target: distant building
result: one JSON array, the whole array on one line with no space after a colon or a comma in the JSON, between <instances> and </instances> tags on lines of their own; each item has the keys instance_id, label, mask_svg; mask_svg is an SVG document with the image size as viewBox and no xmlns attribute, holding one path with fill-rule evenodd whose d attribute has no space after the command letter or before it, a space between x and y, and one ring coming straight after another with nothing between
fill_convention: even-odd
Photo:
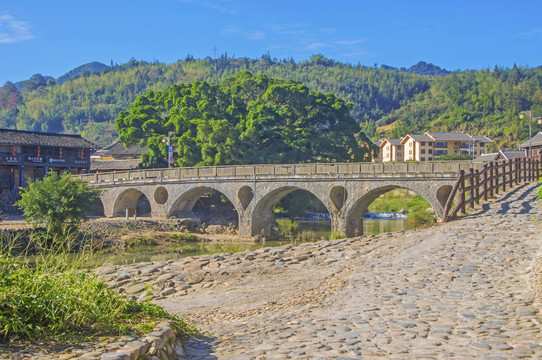
<instances>
[{"instance_id":1,"label":"distant building","mask_svg":"<svg viewBox=\"0 0 542 360\"><path fill-rule=\"evenodd\" d=\"M379 148L380 146L380 158L382 162L401 161L404 159L403 154L403 146L401 143L401 139L383 139L380 143Z\"/></svg>"},{"instance_id":2,"label":"distant building","mask_svg":"<svg viewBox=\"0 0 542 360\"><path fill-rule=\"evenodd\" d=\"M520 149L528 152L530 147L531 150L532 156L542 154L542 132L538 132L535 136L520 145Z\"/></svg>"},{"instance_id":3,"label":"distant building","mask_svg":"<svg viewBox=\"0 0 542 360\"><path fill-rule=\"evenodd\" d=\"M433 153L433 144L434 140L427 135L412 134L408 134L403 138L401 143L404 147L404 154L405 152L404 160L407 161L411 160L420 161L432 161L434 156Z\"/></svg>"},{"instance_id":4,"label":"distant building","mask_svg":"<svg viewBox=\"0 0 542 360\"><path fill-rule=\"evenodd\" d=\"M136 145L125 147L123 143L117 141L97 151L91 155L91 163L90 168L91 172L119 171L126 170L136 169L140 168L141 160L141 155L149 150L147 147L140 147Z\"/></svg>"},{"instance_id":5,"label":"distant building","mask_svg":"<svg viewBox=\"0 0 542 360\"><path fill-rule=\"evenodd\" d=\"M4 129L0 129L0 193L10 192L14 189L24 185L28 180L41 179L51 171L62 172L68 171L72 173L87 173L90 169L90 154L97 146L77 135L46 133Z\"/></svg>"},{"instance_id":6,"label":"distant building","mask_svg":"<svg viewBox=\"0 0 542 360\"><path fill-rule=\"evenodd\" d=\"M497 161L506 160L506 161L524 157L526 156L526 150L499 150L499 152L495 153L483 154L476 157L473 161Z\"/></svg>"},{"instance_id":7,"label":"distant building","mask_svg":"<svg viewBox=\"0 0 542 360\"><path fill-rule=\"evenodd\" d=\"M435 133L427 132L422 135L414 134L408 134L403 138L401 143L404 147L404 160L425 161L437 160L440 156L447 155L461 154L474 156L485 153L488 144L493 141L483 135L470 135L463 133Z\"/></svg>"}]
</instances>

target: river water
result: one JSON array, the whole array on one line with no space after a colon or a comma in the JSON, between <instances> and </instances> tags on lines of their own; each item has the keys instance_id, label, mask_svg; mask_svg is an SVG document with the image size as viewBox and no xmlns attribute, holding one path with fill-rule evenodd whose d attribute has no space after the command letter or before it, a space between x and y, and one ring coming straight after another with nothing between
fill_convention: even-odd
<instances>
[{"instance_id":1,"label":"river water","mask_svg":"<svg viewBox=\"0 0 542 360\"><path fill-rule=\"evenodd\" d=\"M245 241L203 242L191 242L165 247L140 247L135 251L131 253L106 254L100 255L96 262L101 265L118 265L142 262L154 262L165 261L181 257L194 256L215 253L237 252L247 250L254 250L265 247L281 246L290 243L298 243L317 241L323 239L329 239L331 234L331 221L325 221L277 219L278 226L283 235L283 239L261 242ZM364 235L375 235L380 233L395 232L414 228L401 218L372 219L364 218Z\"/></svg>"}]
</instances>

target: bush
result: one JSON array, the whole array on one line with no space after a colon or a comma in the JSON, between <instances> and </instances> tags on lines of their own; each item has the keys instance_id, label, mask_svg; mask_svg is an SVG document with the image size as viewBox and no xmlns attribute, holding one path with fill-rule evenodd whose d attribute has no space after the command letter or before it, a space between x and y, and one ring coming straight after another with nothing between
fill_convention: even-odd
<instances>
[{"instance_id":1,"label":"bush","mask_svg":"<svg viewBox=\"0 0 542 360\"><path fill-rule=\"evenodd\" d=\"M49 175L42 180L37 180L29 184L27 188L23 188L21 192L21 199L15 204L22 209L27 221L35 226L45 225L48 230L54 232L58 231L61 225L67 222L71 225L77 226L79 222L85 219L87 214L91 209L93 202L98 199L99 189L89 186L81 180L77 179L72 179L69 174L59 175L52 171Z\"/></svg>"},{"instance_id":2,"label":"bush","mask_svg":"<svg viewBox=\"0 0 542 360\"><path fill-rule=\"evenodd\" d=\"M188 326L181 318L169 314L163 309L151 303L128 300L108 287L91 271L83 268L93 259L90 247L74 255L58 249L63 248L59 244L71 243L73 241L53 236L53 246L42 248L37 244L37 255L30 257L24 251L17 254L14 249L17 239L9 238L0 239L0 281L0 339L6 340L17 339L33 339L38 338L59 340L107 335L136 334L146 327L139 325L166 318L173 321L178 331L189 334L197 334L196 330Z\"/></svg>"}]
</instances>

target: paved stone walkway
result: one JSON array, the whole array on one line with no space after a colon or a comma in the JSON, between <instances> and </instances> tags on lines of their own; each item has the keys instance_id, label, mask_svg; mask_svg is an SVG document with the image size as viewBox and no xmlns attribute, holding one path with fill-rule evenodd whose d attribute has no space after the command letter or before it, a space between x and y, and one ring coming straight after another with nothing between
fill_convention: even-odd
<instances>
[{"instance_id":1,"label":"paved stone walkway","mask_svg":"<svg viewBox=\"0 0 542 360\"><path fill-rule=\"evenodd\" d=\"M532 270L542 242L542 212L540 204L534 200L536 193L535 185L527 183L461 220L422 230L337 241L266 250L192 260L202 263L199 282L191 284L186 295L175 292L156 301L170 311L182 315L210 335L203 339L188 339L185 346L188 359L393 359L540 359L542 354L539 304L530 285L534 279Z\"/></svg>"}]
</instances>

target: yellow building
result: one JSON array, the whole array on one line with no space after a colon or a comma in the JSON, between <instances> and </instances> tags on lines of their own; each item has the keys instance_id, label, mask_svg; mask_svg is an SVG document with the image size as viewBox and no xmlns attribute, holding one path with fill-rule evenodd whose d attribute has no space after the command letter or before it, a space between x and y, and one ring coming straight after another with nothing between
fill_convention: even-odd
<instances>
[{"instance_id":1,"label":"yellow building","mask_svg":"<svg viewBox=\"0 0 542 360\"><path fill-rule=\"evenodd\" d=\"M469 155L474 157L487 152L487 145L493 142L488 138L481 135L470 135L463 133L435 133L427 132L423 135L415 134L410 134L404 137L401 142L404 148L404 160L421 161L429 161L436 160L441 156L458 154Z\"/></svg>"},{"instance_id":2,"label":"yellow building","mask_svg":"<svg viewBox=\"0 0 542 360\"><path fill-rule=\"evenodd\" d=\"M429 161L433 160L433 139L426 135L413 134L409 134L403 138L401 143L404 149L404 161Z\"/></svg>"},{"instance_id":3,"label":"yellow building","mask_svg":"<svg viewBox=\"0 0 542 360\"><path fill-rule=\"evenodd\" d=\"M383 139L380 143L380 158L382 162L399 161L404 161L403 152L403 146L401 143L401 139Z\"/></svg>"}]
</instances>

